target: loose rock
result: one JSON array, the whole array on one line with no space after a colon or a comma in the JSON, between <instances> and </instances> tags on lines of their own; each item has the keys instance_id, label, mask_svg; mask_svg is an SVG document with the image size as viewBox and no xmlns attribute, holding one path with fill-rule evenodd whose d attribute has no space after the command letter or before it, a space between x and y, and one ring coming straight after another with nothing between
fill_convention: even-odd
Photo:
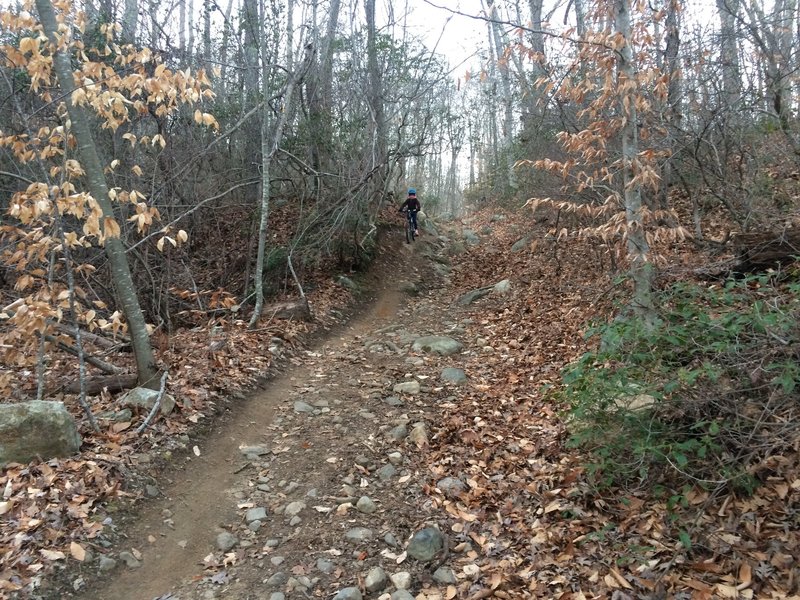
<instances>
[{"instance_id":1,"label":"loose rock","mask_svg":"<svg viewBox=\"0 0 800 600\"><path fill-rule=\"evenodd\" d=\"M445 495L452 498L458 496L465 490L466 486L460 479L452 477L447 477L438 481L436 485Z\"/></svg>"},{"instance_id":2,"label":"loose rock","mask_svg":"<svg viewBox=\"0 0 800 600\"><path fill-rule=\"evenodd\" d=\"M437 529L433 527L427 527L414 534L406 549L409 556L423 562L427 562L433 559L444 547L444 538L441 532Z\"/></svg>"},{"instance_id":3,"label":"loose rock","mask_svg":"<svg viewBox=\"0 0 800 600\"><path fill-rule=\"evenodd\" d=\"M362 600L362 595L359 589L355 587L348 587L339 591L333 598L333 600Z\"/></svg>"},{"instance_id":4,"label":"loose rock","mask_svg":"<svg viewBox=\"0 0 800 600\"><path fill-rule=\"evenodd\" d=\"M459 368L444 368L440 375L440 380L446 383L450 383L456 385L460 385L467 382L467 377L464 371Z\"/></svg>"},{"instance_id":5,"label":"loose rock","mask_svg":"<svg viewBox=\"0 0 800 600\"><path fill-rule=\"evenodd\" d=\"M289 580L289 576L284 572L278 571L268 578L265 583L267 587L272 588L279 588L284 586Z\"/></svg>"},{"instance_id":6,"label":"loose rock","mask_svg":"<svg viewBox=\"0 0 800 600\"><path fill-rule=\"evenodd\" d=\"M367 496L361 496L358 501L356 505L357 510L363 513L367 514L371 514L377 511L377 506L373 500Z\"/></svg>"},{"instance_id":7,"label":"loose rock","mask_svg":"<svg viewBox=\"0 0 800 600\"><path fill-rule=\"evenodd\" d=\"M100 571L106 572L111 570L116 567L116 560L104 555L100 555L98 559L98 567Z\"/></svg>"},{"instance_id":8,"label":"loose rock","mask_svg":"<svg viewBox=\"0 0 800 600\"><path fill-rule=\"evenodd\" d=\"M300 501L295 501L288 504L284 510L284 514L287 516L296 516L306 508L306 504Z\"/></svg>"},{"instance_id":9,"label":"loose rock","mask_svg":"<svg viewBox=\"0 0 800 600\"><path fill-rule=\"evenodd\" d=\"M455 584L457 580L454 573L452 569L443 566L436 569L433 575L433 579L437 582L443 584Z\"/></svg>"},{"instance_id":10,"label":"loose rock","mask_svg":"<svg viewBox=\"0 0 800 600\"><path fill-rule=\"evenodd\" d=\"M511 287L511 283L509 279L504 279L497 283L492 287L493 291L501 295L506 295L510 291Z\"/></svg>"},{"instance_id":11,"label":"loose rock","mask_svg":"<svg viewBox=\"0 0 800 600\"><path fill-rule=\"evenodd\" d=\"M313 413L314 407L307 403L302 401L295 401L293 407L294 412L299 413Z\"/></svg>"},{"instance_id":12,"label":"loose rock","mask_svg":"<svg viewBox=\"0 0 800 600\"><path fill-rule=\"evenodd\" d=\"M382 401L390 406L401 406L405 403L398 397L396 396L389 396L391 397L384 398Z\"/></svg>"},{"instance_id":13,"label":"loose rock","mask_svg":"<svg viewBox=\"0 0 800 600\"><path fill-rule=\"evenodd\" d=\"M419 447L427 446L428 442L427 429L424 423L418 422L413 425L411 432L408 438Z\"/></svg>"},{"instance_id":14,"label":"loose rock","mask_svg":"<svg viewBox=\"0 0 800 600\"><path fill-rule=\"evenodd\" d=\"M362 527L356 527L347 531L346 538L352 541L364 541L372 539L374 535L373 531L370 529Z\"/></svg>"},{"instance_id":15,"label":"loose rock","mask_svg":"<svg viewBox=\"0 0 800 600\"><path fill-rule=\"evenodd\" d=\"M445 336L425 336L416 339L412 345L412 349L416 352L422 351L443 356L451 355L461 351L463 345L455 339Z\"/></svg>"},{"instance_id":16,"label":"loose rock","mask_svg":"<svg viewBox=\"0 0 800 600\"><path fill-rule=\"evenodd\" d=\"M377 474L381 481L387 481L396 475L397 469L391 464L387 464L378 469Z\"/></svg>"},{"instance_id":17,"label":"loose rock","mask_svg":"<svg viewBox=\"0 0 800 600\"><path fill-rule=\"evenodd\" d=\"M251 523L255 521L264 521L266 518L266 509L262 507L255 507L249 509L246 514L245 520L247 523Z\"/></svg>"},{"instance_id":18,"label":"loose rock","mask_svg":"<svg viewBox=\"0 0 800 600\"><path fill-rule=\"evenodd\" d=\"M402 571L394 574L390 576L391 582L398 590L402 590L409 589L411 585L411 574L406 571Z\"/></svg>"},{"instance_id":19,"label":"loose rock","mask_svg":"<svg viewBox=\"0 0 800 600\"><path fill-rule=\"evenodd\" d=\"M226 531L219 534L216 539L216 546L220 551L226 552L231 549L239 543L238 537L229 532Z\"/></svg>"},{"instance_id":20,"label":"loose rock","mask_svg":"<svg viewBox=\"0 0 800 600\"><path fill-rule=\"evenodd\" d=\"M493 288L491 287L486 287L469 291L462 295L457 299L457 304L461 306L467 306L480 299L488 295L492 292Z\"/></svg>"},{"instance_id":21,"label":"loose rock","mask_svg":"<svg viewBox=\"0 0 800 600\"><path fill-rule=\"evenodd\" d=\"M141 565L140 561L130 552L125 551L119 553L119 558L128 568L135 569L139 568Z\"/></svg>"},{"instance_id":22,"label":"loose rock","mask_svg":"<svg viewBox=\"0 0 800 600\"><path fill-rule=\"evenodd\" d=\"M400 424L393 428L388 432L388 436L393 440L398 441L398 442L404 440L408 434L408 430L406 424Z\"/></svg>"},{"instance_id":23,"label":"loose rock","mask_svg":"<svg viewBox=\"0 0 800 600\"><path fill-rule=\"evenodd\" d=\"M146 410L151 410L160 394L159 390L153 390L146 388L138 387L131 390L121 397L118 401L121 406L127 406L133 408L140 408ZM176 405L174 397L166 393L162 396L159 410L161 414L166 415L170 414Z\"/></svg>"},{"instance_id":24,"label":"loose rock","mask_svg":"<svg viewBox=\"0 0 800 600\"><path fill-rule=\"evenodd\" d=\"M394 393L402 393L411 395L415 395L419 393L421 389L420 383L415 380L403 382L396 384L393 388Z\"/></svg>"},{"instance_id":25,"label":"loose rock","mask_svg":"<svg viewBox=\"0 0 800 600\"><path fill-rule=\"evenodd\" d=\"M386 587L388 580L386 573L381 567L377 566L370 570L365 579L364 584L367 591L372 592L381 591Z\"/></svg>"},{"instance_id":26,"label":"loose rock","mask_svg":"<svg viewBox=\"0 0 800 600\"><path fill-rule=\"evenodd\" d=\"M331 574L335 569L335 564L327 559L319 558L316 563L316 568L325 574Z\"/></svg>"},{"instance_id":27,"label":"loose rock","mask_svg":"<svg viewBox=\"0 0 800 600\"><path fill-rule=\"evenodd\" d=\"M414 596L406 590L397 590L391 594L391 600L415 600Z\"/></svg>"}]
</instances>

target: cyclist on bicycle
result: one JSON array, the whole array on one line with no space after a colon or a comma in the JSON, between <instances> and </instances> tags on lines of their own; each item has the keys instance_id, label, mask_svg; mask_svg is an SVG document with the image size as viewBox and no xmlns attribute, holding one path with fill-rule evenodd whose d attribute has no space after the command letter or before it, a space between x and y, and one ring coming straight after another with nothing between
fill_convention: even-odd
<instances>
[{"instance_id":1,"label":"cyclist on bicycle","mask_svg":"<svg viewBox=\"0 0 800 600\"><path fill-rule=\"evenodd\" d=\"M401 212L408 211L408 213L415 235L419 235L417 221L417 212L421 210L421 204L417 198L416 191L413 187L408 190L408 197L399 210Z\"/></svg>"}]
</instances>

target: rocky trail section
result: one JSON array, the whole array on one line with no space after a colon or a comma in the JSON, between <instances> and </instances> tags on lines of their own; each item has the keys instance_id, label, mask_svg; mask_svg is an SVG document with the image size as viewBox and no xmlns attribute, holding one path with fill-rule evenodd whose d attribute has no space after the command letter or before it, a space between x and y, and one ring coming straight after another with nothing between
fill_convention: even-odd
<instances>
[{"instance_id":1,"label":"rocky trail section","mask_svg":"<svg viewBox=\"0 0 800 600\"><path fill-rule=\"evenodd\" d=\"M459 582L476 578L480 570L474 564L456 573L450 564L451 551L463 556L478 557L469 543L453 548L425 489L436 484L425 470L424 459L440 405L450 403L468 378L460 367L464 356L476 352L463 344L464 325L446 315L447 303L440 290L447 271L446 238L434 241L430 237L406 249L402 263L416 266L399 269L396 282L390 279L369 312L328 341L293 360L293 366L262 393L251 398L233 420L196 447L182 471L115 552L96 560L99 567L113 572L75 597L99 599L204 598L295 598L336 596L342 600L387 592L399 599L414 597L421 590L454 598ZM455 495L464 488L460 479L442 479L440 487Z\"/></svg>"}]
</instances>

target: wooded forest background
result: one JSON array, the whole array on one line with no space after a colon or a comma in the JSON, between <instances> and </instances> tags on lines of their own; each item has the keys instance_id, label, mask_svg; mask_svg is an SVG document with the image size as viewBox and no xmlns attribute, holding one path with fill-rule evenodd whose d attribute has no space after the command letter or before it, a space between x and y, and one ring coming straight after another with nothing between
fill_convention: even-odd
<instances>
[{"instance_id":1,"label":"wooded forest background","mask_svg":"<svg viewBox=\"0 0 800 600\"><path fill-rule=\"evenodd\" d=\"M426 212L453 218L484 199L551 205L557 212L562 236L566 226L598 237L615 265L627 255L631 261L639 306L649 306L650 245L660 236L705 242L704 218L717 213L742 232L763 228L792 211L799 142L795 126L798 8L793 0L748 3L720 0L714 8L671 0L656 5L622 0L595 3L485 2L473 17L486 28L486 44L476 50L481 67L455 76L446 60L403 26L414 3L259 1L144 3L133 0L78 5L40 1L3 12L2 172L6 281L16 289L5 304L17 307L10 320L30 332L68 306L72 321L114 327L113 308L120 308L133 334L142 381L152 381L155 374L143 331L145 320L170 332L188 310L255 305L254 319L260 312L265 296L300 286L308 273L330 261L358 267L375 244L378 209L411 185L421 190ZM60 39L61 72L45 37ZM679 198L691 227L683 228L674 209ZM77 290L62 262L79 265ZM7 350L21 352L19 332ZM94 245L105 242L105 257ZM100 161L84 156L90 148Z\"/></svg>"}]
</instances>

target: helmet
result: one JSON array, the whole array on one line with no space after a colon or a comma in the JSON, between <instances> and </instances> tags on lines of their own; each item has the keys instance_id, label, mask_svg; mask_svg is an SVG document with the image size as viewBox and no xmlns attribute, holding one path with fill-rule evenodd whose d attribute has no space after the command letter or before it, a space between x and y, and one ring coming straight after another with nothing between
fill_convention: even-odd
<instances>
[{"instance_id":1,"label":"helmet","mask_svg":"<svg viewBox=\"0 0 800 600\"><path fill-rule=\"evenodd\" d=\"M409 196L416 195L416 191L415 188L409 188L408 190L408 194Z\"/></svg>"}]
</instances>

